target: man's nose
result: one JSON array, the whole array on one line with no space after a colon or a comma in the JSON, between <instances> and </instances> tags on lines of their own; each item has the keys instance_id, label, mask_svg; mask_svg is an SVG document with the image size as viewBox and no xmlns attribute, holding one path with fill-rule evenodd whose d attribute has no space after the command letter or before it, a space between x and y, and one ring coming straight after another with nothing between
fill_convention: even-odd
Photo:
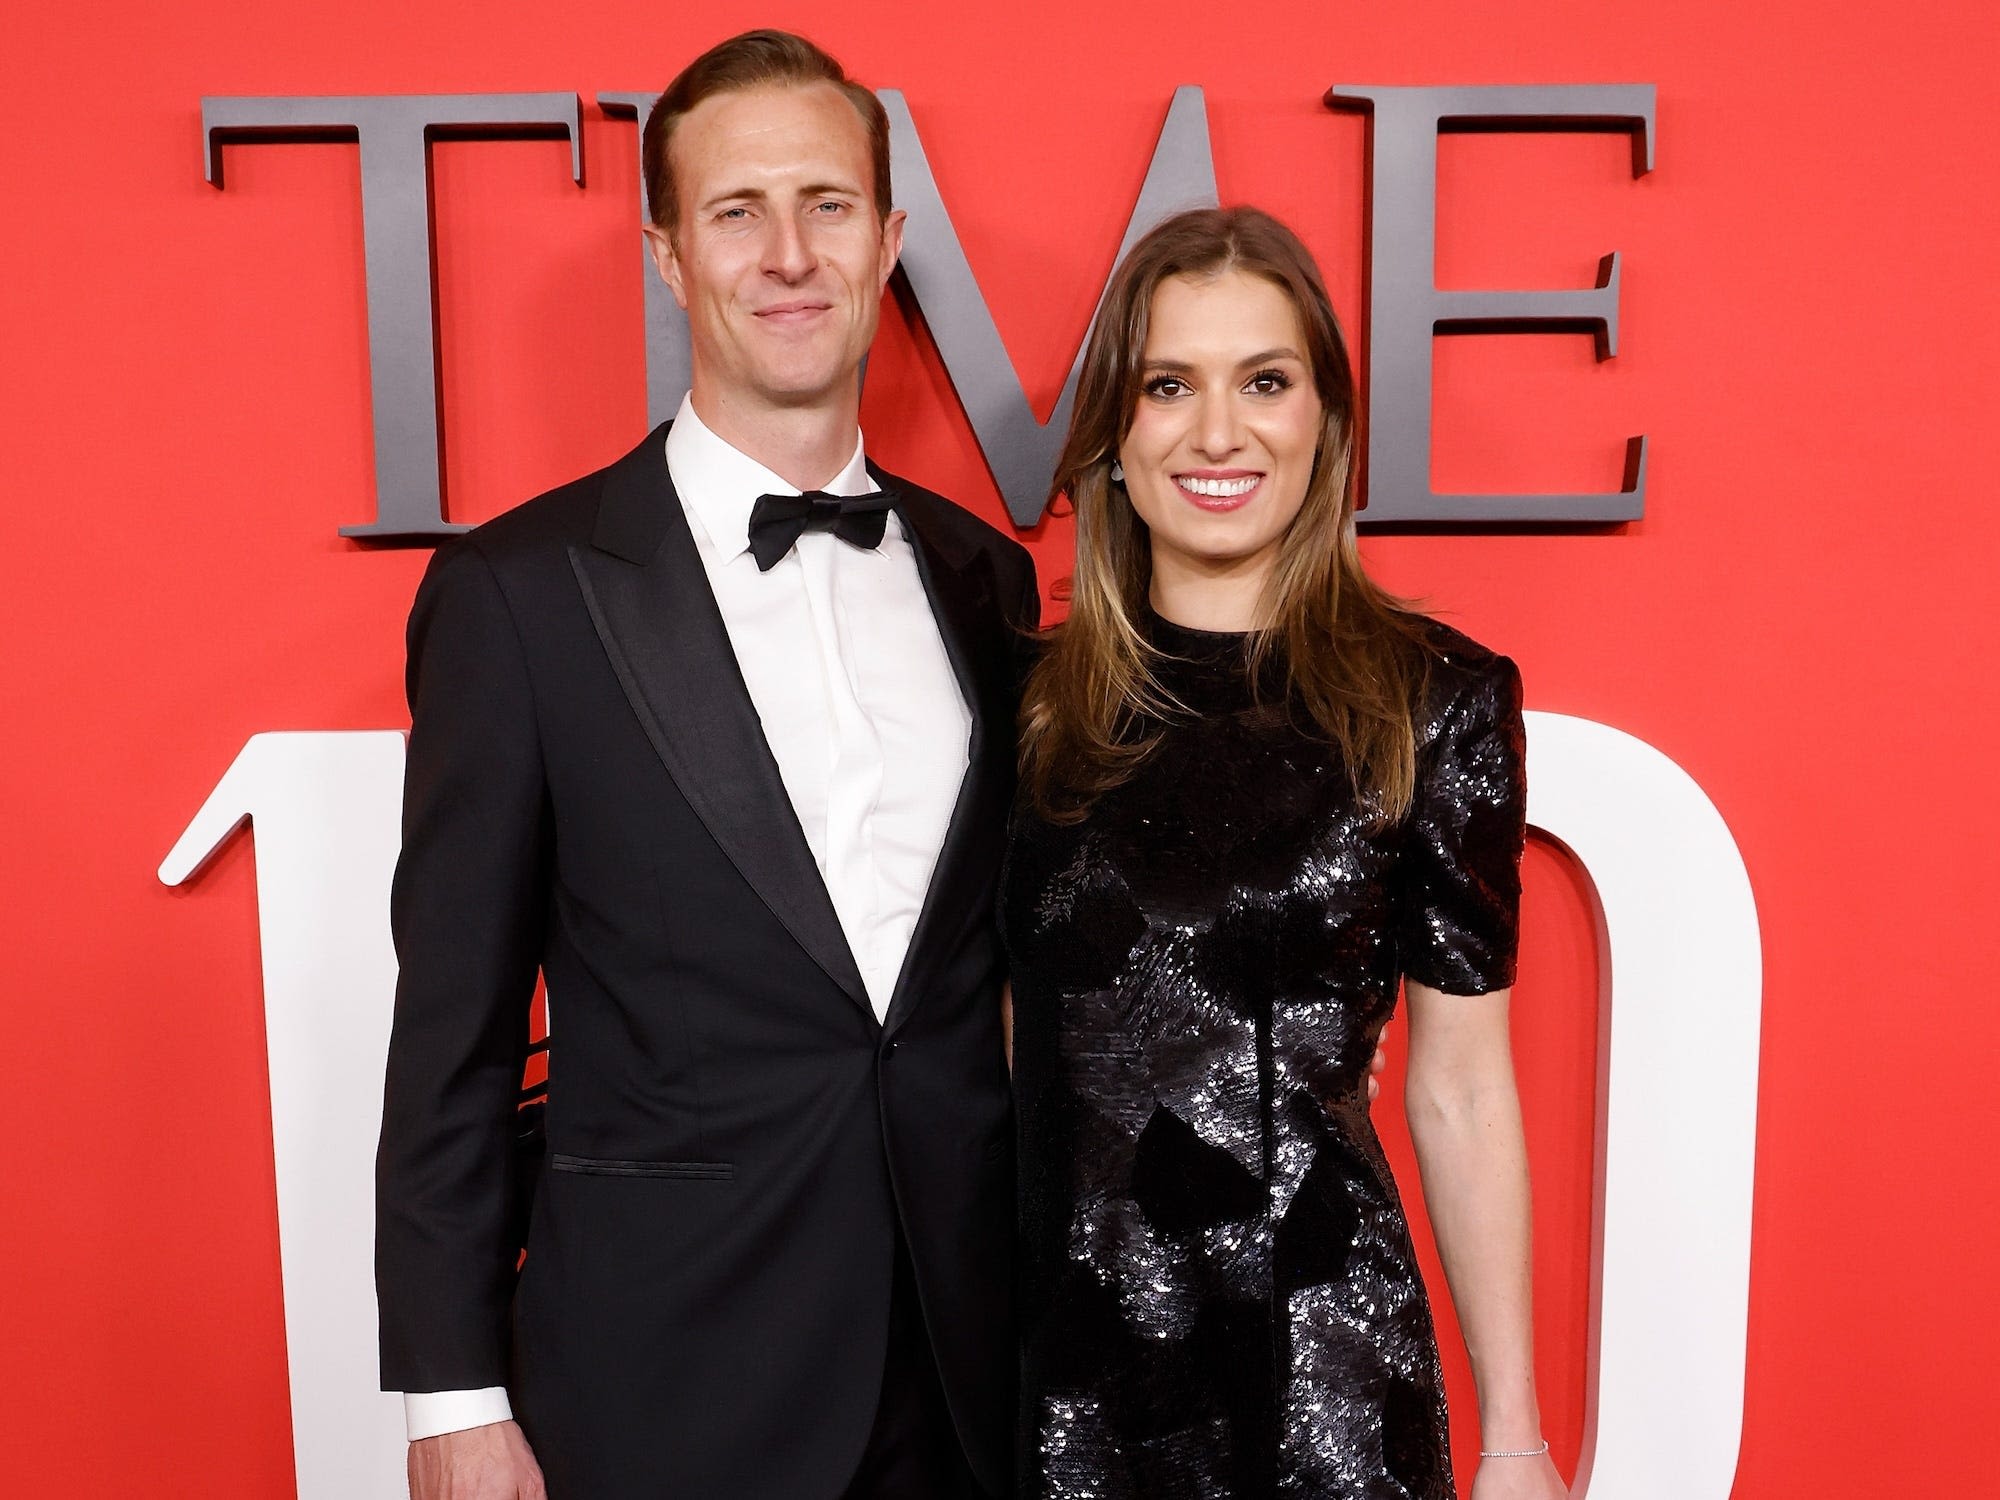
<instances>
[{"instance_id":1,"label":"man's nose","mask_svg":"<svg viewBox=\"0 0 2000 1500\"><path fill-rule=\"evenodd\" d=\"M777 215L771 222L771 231L765 243L764 268L766 272L789 282L799 280L810 274L817 262L803 227L792 215Z\"/></svg>"}]
</instances>

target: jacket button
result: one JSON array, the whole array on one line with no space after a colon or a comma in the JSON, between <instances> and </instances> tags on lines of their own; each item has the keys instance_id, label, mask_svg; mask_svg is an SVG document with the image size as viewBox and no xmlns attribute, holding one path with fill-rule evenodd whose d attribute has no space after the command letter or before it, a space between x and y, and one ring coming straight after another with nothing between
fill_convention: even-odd
<instances>
[{"instance_id":1,"label":"jacket button","mask_svg":"<svg viewBox=\"0 0 2000 1500\"><path fill-rule=\"evenodd\" d=\"M898 1050L899 1042L892 1040L886 1043L883 1050L884 1057L890 1057L895 1055Z\"/></svg>"}]
</instances>

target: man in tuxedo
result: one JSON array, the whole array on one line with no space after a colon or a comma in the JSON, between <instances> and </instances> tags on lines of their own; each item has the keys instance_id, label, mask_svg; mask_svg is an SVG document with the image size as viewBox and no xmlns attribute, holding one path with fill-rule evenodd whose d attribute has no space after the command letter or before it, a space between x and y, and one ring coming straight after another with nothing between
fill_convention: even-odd
<instances>
[{"instance_id":1,"label":"man in tuxedo","mask_svg":"<svg viewBox=\"0 0 2000 1500\"><path fill-rule=\"evenodd\" d=\"M950 1500L1006 1490L1012 1425L1012 1156L993 895L1012 783L1015 658L1039 605L1026 551L950 503L864 460L858 378L903 233L889 193L887 122L878 103L810 42L764 31L721 43L676 78L643 130L652 255L691 323L693 388L677 417L620 460L439 548L410 616L405 844L392 895L400 976L379 1159L377 1264L384 1387L406 1393L416 1500L656 1500ZM546 979L553 1038L543 1154L517 1174L516 1108L537 973Z\"/></svg>"}]
</instances>

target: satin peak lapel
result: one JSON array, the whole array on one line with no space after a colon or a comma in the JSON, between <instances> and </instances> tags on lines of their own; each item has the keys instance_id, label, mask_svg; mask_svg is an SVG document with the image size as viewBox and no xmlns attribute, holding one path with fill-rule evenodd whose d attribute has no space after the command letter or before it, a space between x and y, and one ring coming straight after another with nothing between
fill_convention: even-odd
<instances>
[{"instance_id":1,"label":"satin peak lapel","mask_svg":"<svg viewBox=\"0 0 2000 1500\"><path fill-rule=\"evenodd\" d=\"M715 841L792 936L874 1022L866 989L761 727L667 470L663 427L609 474L592 547L570 547L570 560L597 633L632 708L667 772Z\"/></svg>"},{"instance_id":2,"label":"satin peak lapel","mask_svg":"<svg viewBox=\"0 0 2000 1500\"><path fill-rule=\"evenodd\" d=\"M999 861L1009 779L994 759L1003 755L1011 766L1012 745L1006 629L995 594L991 560L980 549L959 547L930 521L922 497L910 496L895 508L912 540L920 574L944 646L971 717L967 767L928 890L885 1017L885 1027L892 1032L902 1023L983 903L982 891L991 885ZM902 488L900 480L877 474L884 488Z\"/></svg>"}]
</instances>

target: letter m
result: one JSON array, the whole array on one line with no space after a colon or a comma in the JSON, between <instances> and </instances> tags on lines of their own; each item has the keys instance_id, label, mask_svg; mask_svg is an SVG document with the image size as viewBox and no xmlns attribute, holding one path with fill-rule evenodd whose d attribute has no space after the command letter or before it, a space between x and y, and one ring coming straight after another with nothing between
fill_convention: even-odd
<instances>
[{"instance_id":1,"label":"letter m","mask_svg":"<svg viewBox=\"0 0 2000 1500\"><path fill-rule=\"evenodd\" d=\"M1076 394L1084 354L1080 347L1048 422L1037 421L945 205L902 92L884 89L878 93L890 120L892 165L898 203L908 214L900 272L923 316L1014 524L1030 527L1040 518ZM1203 92L1198 86L1178 87L1118 253L1120 260L1140 236L1169 214L1187 208L1216 206L1218 199Z\"/></svg>"}]
</instances>

